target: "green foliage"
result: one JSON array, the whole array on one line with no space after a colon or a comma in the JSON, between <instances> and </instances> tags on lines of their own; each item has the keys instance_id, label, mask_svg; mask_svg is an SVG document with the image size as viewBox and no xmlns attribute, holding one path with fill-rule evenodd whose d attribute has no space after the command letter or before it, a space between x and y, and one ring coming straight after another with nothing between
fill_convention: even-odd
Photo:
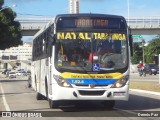
<instances>
[{"instance_id":1,"label":"green foliage","mask_svg":"<svg viewBox=\"0 0 160 120\"><path fill-rule=\"evenodd\" d=\"M145 47L145 51L144 54L145 52L146 63L152 63L153 61L153 57L156 55L160 54L160 36L157 37L159 38L156 38L150 41L148 45L148 46Z\"/></svg>"},{"instance_id":2,"label":"green foliage","mask_svg":"<svg viewBox=\"0 0 160 120\"><path fill-rule=\"evenodd\" d=\"M0 49L3 50L7 48L8 48L12 47L17 46L23 43L21 40L22 36L21 37L20 23L16 21L14 21L15 17L16 17L16 13L11 10L13 9L9 8L6 8L2 10L0 12ZM4 7L2 7L1 6L3 6L4 3L4 0L0 0L0 6L1 9Z\"/></svg>"},{"instance_id":3,"label":"green foliage","mask_svg":"<svg viewBox=\"0 0 160 120\"><path fill-rule=\"evenodd\" d=\"M158 35L157 38L151 40L148 45L144 47L144 53L145 63L152 63L154 62L153 60L155 59L153 59L155 55L159 55L160 53L160 35ZM133 64L136 64L140 62L138 61L143 61L143 53L142 49L141 45L142 47L142 42L138 42L140 43L135 43L133 44L133 48L134 52L132 57L131 60Z\"/></svg>"},{"instance_id":4,"label":"green foliage","mask_svg":"<svg viewBox=\"0 0 160 120\"><path fill-rule=\"evenodd\" d=\"M0 9L4 3L4 0L0 0Z\"/></svg>"},{"instance_id":5,"label":"green foliage","mask_svg":"<svg viewBox=\"0 0 160 120\"><path fill-rule=\"evenodd\" d=\"M134 43L133 44L133 56L131 58L132 64L136 64L140 62L138 61L142 61L143 57L142 58L143 54L142 47L139 47L143 45L142 44L141 42L137 43L138 42Z\"/></svg>"}]
</instances>

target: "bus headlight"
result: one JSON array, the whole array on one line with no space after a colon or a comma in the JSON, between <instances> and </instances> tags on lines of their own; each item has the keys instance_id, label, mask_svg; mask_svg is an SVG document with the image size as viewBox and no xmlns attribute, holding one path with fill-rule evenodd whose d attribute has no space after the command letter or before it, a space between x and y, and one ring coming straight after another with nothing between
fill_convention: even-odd
<instances>
[{"instance_id":1,"label":"bus headlight","mask_svg":"<svg viewBox=\"0 0 160 120\"><path fill-rule=\"evenodd\" d=\"M113 86L112 84L112 88L119 88L125 86L123 85L127 85L126 84L129 79L129 76L127 76L129 75L125 76L117 81Z\"/></svg>"},{"instance_id":2,"label":"bus headlight","mask_svg":"<svg viewBox=\"0 0 160 120\"><path fill-rule=\"evenodd\" d=\"M58 75L53 75L54 79L57 81L58 85L62 86L63 87L72 87L70 83L65 79L62 77Z\"/></svg>"}]
</instances>

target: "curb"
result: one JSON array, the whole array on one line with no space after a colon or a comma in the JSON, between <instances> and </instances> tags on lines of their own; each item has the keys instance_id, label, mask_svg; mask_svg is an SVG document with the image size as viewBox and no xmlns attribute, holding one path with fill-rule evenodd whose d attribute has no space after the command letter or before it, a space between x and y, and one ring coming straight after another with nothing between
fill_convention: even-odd
<instances>
[{"instance_id":1,"label":"curb","mask_svg":"<svg viewBox=\"0 0 160 120\"><path fill-rule=\"evenodd\" d=\"M156 92L143 90L137 89L128 89L131 91L135 92L144 93L156 95L160 96L160 92Z\"/></svg>"}]
</instances>

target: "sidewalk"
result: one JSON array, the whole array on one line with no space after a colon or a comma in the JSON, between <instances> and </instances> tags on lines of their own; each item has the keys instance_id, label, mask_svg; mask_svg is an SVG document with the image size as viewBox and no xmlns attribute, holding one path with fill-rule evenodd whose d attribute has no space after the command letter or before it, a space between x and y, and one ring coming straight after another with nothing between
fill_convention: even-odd
<instances>
[{"instance_id":1,"label":"sidewalk","mask_svg":"<svg viewBox=\"0 0 160 120\"><path fill-rule=\"evenodd\" d=\"M140 93L144 93L149 94L156 95L160 96L160 92L156 92L143 90L137 89L128 89L131 91Z\"/></svg>"},{"instance_id":2,"label":"sidewalk","mask_svg":"<svg viewBox=\"0 0 160 120\"><path fill-rule=\"evenodd\" d=\"M134 92L147 94L160 95L160 88L159 79L159 75L148 75L148 73L145 77L143 76L140 77L138 73L130 73L130 81L131 79L130 84L130 91L134 91Z\"/></svg>"}]
</instances>

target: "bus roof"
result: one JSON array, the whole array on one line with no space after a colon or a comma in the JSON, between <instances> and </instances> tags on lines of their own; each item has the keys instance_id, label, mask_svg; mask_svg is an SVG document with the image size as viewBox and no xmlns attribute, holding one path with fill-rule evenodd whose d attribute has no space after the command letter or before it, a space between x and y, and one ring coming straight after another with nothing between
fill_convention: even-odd
<instances>
[{"instance_id":1,"label":"bus roof","mask_svg":"<svg viewBox=\"0 0 160 120\"><path fill-rule=\"evenodd\" d=\"M126 19L122 16L118 15L103 14L97 14L93 13L95 14L91 13L81 13L79 14L59 14L55 17L53 17L53 19L49 22L39 31L35 34L33 39L34 39L42 33L44 32L42 31L44 31L51 26L54 22L58 20L58 18L63 17L101 17L108 18L106 17L113 18L120 18L124 20Z\"/></svg>"},{"instance_id":2,"label":"bus roof","mask_svg":"<svg viewBox=\"0 0 160 120\"><path fill-rule=\"evenodd\" d=\"M78 14L60 14L56 16L56 18L63 17L107 17L116 18L120 18L125 19L123 16L117 15L104 14L100 14L86 13L82 13Z\"/></svg>"}]
</instances>

